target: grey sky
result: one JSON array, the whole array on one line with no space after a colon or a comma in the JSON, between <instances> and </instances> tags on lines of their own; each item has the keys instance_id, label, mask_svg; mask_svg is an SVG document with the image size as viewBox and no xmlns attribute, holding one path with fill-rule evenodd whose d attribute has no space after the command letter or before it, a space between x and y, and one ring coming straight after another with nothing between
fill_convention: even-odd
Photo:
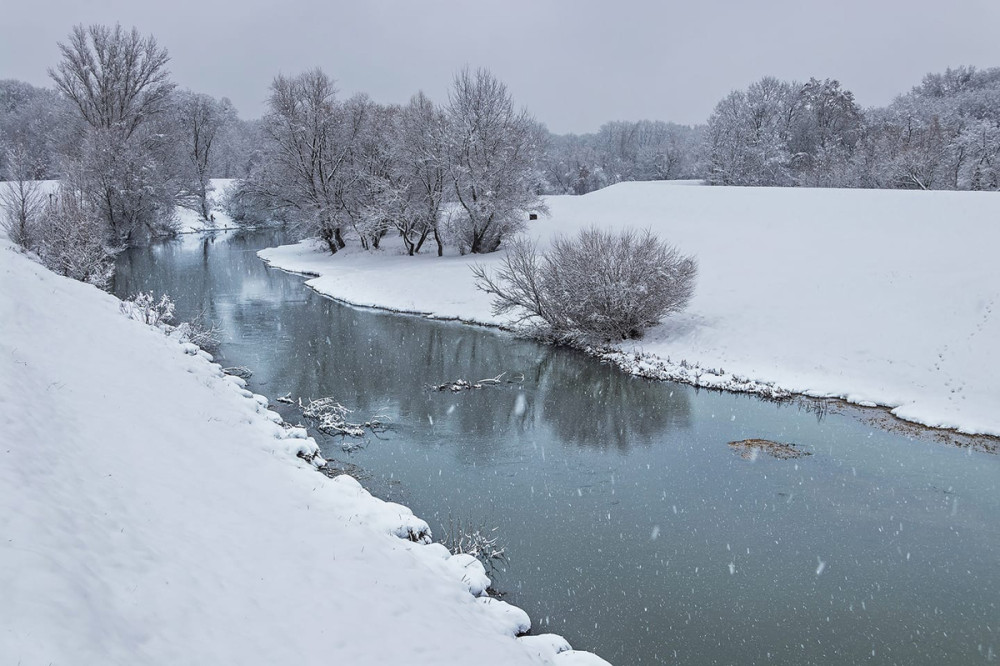
<instances>
[{"instance_id":1,"label":"grey sky","mask_svg":"<svg viewBox=\"0 0 1000 666\"><path fill-rule=\"evenodd\" d=\"M404 102L420 88L435 100L444 101L453 73L464 65L486 66L507 83L517 101L555 132L593 132L606 120L651 118L690 124L705 121L719 98L767 74L785 79L838 78L864 106L884 104L919 82L925 73L959 65L1000 66L1000 0L886 0L793 0L653 2L607 1L556 2L513 0L491 3L423 0L416 2L268 2L264 0L9 0L0 14L0 76L49 86L46 69L58 62L58 47L75 23L121 23L153 34L170 51L172 76L180 86L231 99L244 117L260 116L272 76L319 66L336 79L343 95L364 91L380 102Z\"/></svg>"}]
</instances>

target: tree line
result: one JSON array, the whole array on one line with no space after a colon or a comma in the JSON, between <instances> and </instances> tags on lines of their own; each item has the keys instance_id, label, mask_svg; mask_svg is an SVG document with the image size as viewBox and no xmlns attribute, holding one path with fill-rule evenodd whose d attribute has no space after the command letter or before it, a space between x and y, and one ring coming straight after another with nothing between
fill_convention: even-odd
<instances>
[{"instance_id":1,"label":"tree line","mask_svg":"<svg viewBox=\"0 0 1000 666\"><path fill-rule=\"evenodd\" d=\"M340 100L333 79L320 69L274 77L263 118L243 121L229 101L176 87L168 72L169 54L153 38L119 26L76 26L58 47L62 59L49 72L54 88L41 88L13 80L0 81L0 174L10 185L0 191L9 236L64 273L101 283L115 250L176 231L175 206L186 206L209 219L211 178L238 178L224 205L236 220L250 224L276 220L295 225L305 235L317 236L335 253L351 238L372 250L389 234L398 234L410 255L432 244L439 255L448 243L465 253L493 252L533 214L545 212L541 194L582 194L622 181L696 178L718 185L1000 190L1000 70L963 67L932 75L884 108L862 109L839 81L811 79L803 84L766 77L721 99L706 124L693 127L652 120L608 122L592 135L554 135L514 103L507 87L487 70L458 72L443 105L418 92L404 105L380 104L361 94ZM43 197L37 180L58 178L61 187Z\"/></svg>"},{"instance_id":2,"label":"tree line","mask_svg":"<svg viewBox=\"0 0 1000 666\"><path fill-rule=\"evenodd\" d=\"M231 196L231 211L237 219L277 218L299 226L304 235L317 236L334 253L346 246L346 234L353 234L365 249L378 248L382 239L391 232L398 234L410 256L418 252L431 237L440 256L446 243L454 243L462 253L495 252L504 238L524 227L530 213L544 211L535 176L545 131L523 110L515 107L507 87L486 70L464 70L455 77L446 106L438 106L418 91L406 105L382 105L361 94L339 101L333 80L319 68L295 76L278 75L273 81L261 127L262 140L251 171Z\"/></svg>"},{"instance_id":3,"label":"tree line","mask_svg":"<svg viewBox=\"0 0 1000 666\"><path fill-rule=\"evenodd\" d=\"M551 136L542 164L547 193L582 194L620 181L696 178L713 185L841 187L899 189L999 190L1000 186L1000 68L961 67L926 75L920 84L885 107L861 109L851 92L834 79L789 82L766 76L743 90L735 90L719 101L706 125L692 127L654 121L607 123L595 134Z\"/></svg>"}]
</instances>

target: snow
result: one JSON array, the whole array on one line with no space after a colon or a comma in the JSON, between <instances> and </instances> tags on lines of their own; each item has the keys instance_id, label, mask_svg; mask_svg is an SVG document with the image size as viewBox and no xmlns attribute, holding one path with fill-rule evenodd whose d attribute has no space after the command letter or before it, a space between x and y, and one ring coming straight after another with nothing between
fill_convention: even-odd
<instances>
[{"instance_id":1,"label":"snow","mask_svg":"<svg viewBox=\"0 0 1000 666\"><path fill-rule=\"evenodd\" d=\"M297 455L314 456L319 448L300 428L287 430L274 422L266 399L247 390L242 380L225 376L209 355L119 313L119 301L93 287L56 276L17 252L0 236L0 506L0 656L3 664L457 664L473 659L481 664L587 663L558 637L513 638L529 626L527 615L508 604L480 596L487 582L482 567L427 541L427 525L404 506L377 500L348 475L329 479Z\"/></svg>"},{"instance_id":2,"label":"snow","mask_svg":"<svg viewBox=\"0 0 1000 666\"><path fill-rule=\"evenodd\" d=\"M180 206L176 207L176 215L179 233L194 233L207 231L233 229L239 227L228 214L221 209L221 202L227 188L231 186L235 181L234 179L210 179L211 188L207 195L211 215L214 215L214 220L206 220L201 217L200 212Z\"/></svg>"},{"instance_id":3,"label":"snow","mask_svg":"<svg viewBox=\"0 0 1000 666\"><path fill-rule=\"evenodd\" d=\"M700 273L696 294L687 311L663 322L639 342L623 344L609 358L636 374L775 396L789 392L889 407L897 417L932 426L1000 436L1000 260L1000 195L986 192L934 192L777 188L676 187L674 183L623 183L583 196L547 197L551 215L532 224L527 233L544 248L556 233L573 234L584 226L651 228L661 237L698 257ZM310 240L258 253L275 267L318 276L307 283L317 291L354 304L495 325L507 323L491 314L489 297L475 288L469 264L496 265L501 256L402 256L396 245L370 255L353 248L331 257Z\"/></svg>"}]
</instances>

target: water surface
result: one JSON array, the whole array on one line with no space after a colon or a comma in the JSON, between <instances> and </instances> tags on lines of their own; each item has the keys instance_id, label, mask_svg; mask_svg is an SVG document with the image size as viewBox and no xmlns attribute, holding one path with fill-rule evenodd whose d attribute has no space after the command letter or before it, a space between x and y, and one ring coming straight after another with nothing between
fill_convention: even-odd
<instances>
[{"instance_id":1,"label":"water surface","mask_svg":"<svg viewBox=\"0 0 1000 666\"><path fill-rule=\"evenodd\" d=\"M619 664L967 664L996 662L1000 644L1000 520L997 456L938 443L930 437L883 432L850 414L817 415L788 405L633 378L575 352L524 342L501 332L344 306L310 292L298 277L264 267L254 252L285 240L279 231L186 238L123 254L115 286L118 296L144 289L173 296L183 319L202 313L227 329L219 361L252 368L251 389L273 398L335 396L361 419L380 413L393 423L392 431L348 455L336 439L320 439L325 456L360 466L362 481L377 495L407 504L440 536L455 522L498 529L511 563L495 585L532 616L535 632L560 632L574 645ZM795 460L742 459L726 443L753 437L793 443L812 454ZM428 385L497 376L502 371L516 382L460 393L430 391Z\"/></svg>"}]
</instances>

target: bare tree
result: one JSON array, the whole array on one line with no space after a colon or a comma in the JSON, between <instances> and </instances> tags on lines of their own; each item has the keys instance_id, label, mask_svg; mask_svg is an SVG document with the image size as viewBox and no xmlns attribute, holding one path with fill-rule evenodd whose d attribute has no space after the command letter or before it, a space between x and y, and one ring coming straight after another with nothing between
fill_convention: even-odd
<instances>
[{"instance_id":1,"label":"bare tree","mask_svg":"<svg viewBox=\"0 0 1000 666\"><path fill-rule=\"evenodd\" d=\"M208 95L186 91L176 96L176 115L184 141L183 159L190 172L188 198L193 199L193 205L205 220L209 219L208 193L210 189L210 180L214 163L216 142L236 118L236 113L229 100L225 98L217 100Z\"/></svg>"},{"instance_id":2,"label":"bare tree","mask_svg":"<svg viewBox=\"0 0 1000 666\"><path fill-rule=\"evenodd\" d=\"M26 249L31 249L37 219L43 208L44 200L39 182L33 179L35 163L27 148L20 144L7 152L4 179L9 182L0 182L0 211L3 215L1 222L11 241Z\"/></svg>"},{"instance_id":3,"label":"bare tree","mask_svg":"<svg viewBox=\"0 0 1000 666\"><path fill-rule=\"evenodd\" d=\"M544 211L544 205L532 188L538 141L537 127L525 110L516 110L506 86L485 69L477 70L474 75L467 68L455 77L447 109L450 133L450 168L455 198L464 214L456 218L455 233L461 250L476 253L495 252L506 237L523 229L530 211Z\"/></svg>"},{"instance_id":4,"label":"bare tree","mask_svg":"<svg viewBox=\"0 0 1000 666\"><path fill-rule=\"evenodd\" d=\"M153 36L142 37L136 28L127 31L118 24L113 28L102 25L74 26L67 44L58 43L63 59L49 74L60 91L75 104L86 121L94 128L121 131L126 139L130 137L146 119L163 111L174 85L170 81L166 67L169 57L166 50L159 47Z\"/></svg>"}]
</instances>

